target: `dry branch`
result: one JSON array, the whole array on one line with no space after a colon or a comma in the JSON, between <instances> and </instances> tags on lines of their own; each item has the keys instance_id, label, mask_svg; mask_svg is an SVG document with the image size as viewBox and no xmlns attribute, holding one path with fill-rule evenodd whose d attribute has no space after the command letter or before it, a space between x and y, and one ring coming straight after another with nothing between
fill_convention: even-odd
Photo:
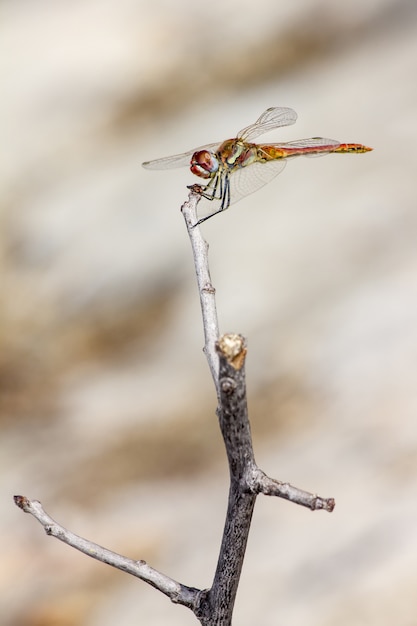
<instances>
[{"instance_id":1,"label":"dry branch","mask_svg":"<svg viewBox=\"0 0 417 626\"><path fill-rule=\"evenodd\" d=\"M208 259L208 247L197 224L197 206L200 196L192 189L182 210L192 246L203 319L205 342L204 350L215 385L218 401L217 415L226 450L230 474L229 500L221 546L216 570L211 589L201 590L186 586L157 571L143 561L135 561L102 547L67 530L52 519L44 510L40 502L21 496L15 496L15 502L24 511L35 517L43 526L47 534L55 537L89 556L139 578L162 592L174 602L189 607L203 626L230 626L234 604L242 567L256 498L258 494L277 496L313 510L325 510L331 512L335 506L334 499L320 497L269 477L260 470L255 461L247 407L245 373L246 342L242 336L234 334L219 336L214 287L211 282Z\"/></svg>"},{"instance_id":2,"label":"dry branch","mask_svg":"<svg viewBox=\"0 0 417 626\"><path fill-rule=\"evenodd\" d=\"M83 538L71 532L59 524L45 512L40 502L36 500L30 500L23 496L14 496L14 500L17 506L37 519L45 529L46 534L54 537L85 554L95 559L132 575L148 583L169 597L172 602L184 605L192 609L198 604L199 590L181 584L151 567L143 560L136 561L128 558Z\"/></svg>"}]
</instances>

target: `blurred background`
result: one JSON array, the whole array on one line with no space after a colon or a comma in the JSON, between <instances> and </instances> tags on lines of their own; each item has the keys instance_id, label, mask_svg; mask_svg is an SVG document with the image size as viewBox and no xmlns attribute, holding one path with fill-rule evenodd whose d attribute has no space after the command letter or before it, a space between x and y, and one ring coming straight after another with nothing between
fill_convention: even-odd
<instances>
[{"instance_id":1,"label":"blurred background","mask_svg":"<svg viewBox=\"0 0 417 626\"><path fill-rule=\"evenodd\" d=\"M202 226L208 242L221 331L243 333L248 339L247 380L255 453L260 467L272 476L337 500L334 514L313 513L278 499L258 498L233 622L240 626L416 625L415 592L417 581L417 222L415 177L417 130L417 5L409 0L334 3L329 0L221 2L109 0L57 1L2 0L2 97L0 380L0 612L5 626L196 625L194 616L143 583L88 558L44 535L40 524L14 507L15 493L41 500L48 513L74 532L131 557L141 559L187 585L210 587L219 549L227 499L228 471L215 413L215 393L202 350L203 334L191 252L179 207L187 196L186 185L198 181L187 169L156 172L143 170L140 163L231 137L271 106L291 106L300 115L297 124L265 138L274 141L321 136L373 146L372 154L294 160L277 180Z\"/></svg>"}]
</instances>

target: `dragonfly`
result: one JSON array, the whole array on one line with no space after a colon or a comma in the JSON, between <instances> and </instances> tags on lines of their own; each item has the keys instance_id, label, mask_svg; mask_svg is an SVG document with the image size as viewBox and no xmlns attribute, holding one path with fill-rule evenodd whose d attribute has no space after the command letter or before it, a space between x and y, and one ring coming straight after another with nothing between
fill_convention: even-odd
<instances>
[{"instance_id":1,"label":"dragonfly","mask_svg":"<svg viewBox=\"0 0 417 626\"><path fill-rule=\"evenodd\" d=\"M267 132L294 124L297 119L297 114L293 109L285 107L270 107L255 122L238 132L236 137L220 142L208 144L184 153L145 162L141 165L148 169L160 170L188 166L192 173L204 180L207 184L195 184L187 187L205 199L218 202L217 208L208 215L199 219L195 226L223 211L236 202L267 184L283 170L288 160L298 156L318 156L327 154L364 153L373 149L359 143L344 143L331 139L316 137L281 143L253 143L254 139Z\"/></svg>"}]
</instances>

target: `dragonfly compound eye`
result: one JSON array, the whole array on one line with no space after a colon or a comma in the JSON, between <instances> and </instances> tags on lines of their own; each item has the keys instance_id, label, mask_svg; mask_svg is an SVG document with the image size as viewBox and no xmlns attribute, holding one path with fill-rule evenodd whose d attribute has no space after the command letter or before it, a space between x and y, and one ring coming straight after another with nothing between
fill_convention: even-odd
<instances>
[{"instance_id":1,"label":"dragonfly compound eye","mask_svg":"<svg viewBox=\"0 0 417 626\"><path fill-rule=\"evenodd\" d=\"M191 172L200 177L208 179L213 177L214 173L218 170L219 166L218 160L215 154L207 150L202 150L194 153L191 160L191 167L190 165Z\"/></svg>"}]
</instances>

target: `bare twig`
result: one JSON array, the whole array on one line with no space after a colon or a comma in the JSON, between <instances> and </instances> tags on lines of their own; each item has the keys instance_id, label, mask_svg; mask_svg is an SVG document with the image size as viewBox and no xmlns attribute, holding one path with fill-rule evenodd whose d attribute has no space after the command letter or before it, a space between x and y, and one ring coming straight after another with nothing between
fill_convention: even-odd
<instances>
[{"instance_id":1,"label":"bare twig","mask_svg":"<svg viewBox=\"0 0 417 626\"><path fill-rule=\"evenodd\" d=\"M288 483L279 481L269 477L262 472L258 467L254 477L254 482L251 487L255 492L270 496L275 496L286 499L299 505L306 507L313 511L322 509L328 512L332 512L335 506L335 502L333 498L324 498L310 493L293 486Z\"/></svg>"},{"instance_id":2,"label":"bare twig","mask_svg":"<svg viewBox=\"0 0 417 626\"><path fill-rule=\"evenodd\" d=\"M201 196L191 190L188 199L181 208L184 217L192 248L201 306L205 339L204 351L207 359L216 389L217 394L219 398L218 382L219 360L215 350L215 344L219 337L218 321L216 307L215 290L211 282L208 259L208 250L209 246L202 236L200 228L196 225L198 220L197 215L197 206Z\"/></svg>"},{"instance_id":3,"label":"bare twig","mask_svg":"<svg viewBox=\"0 0 417 626\"><path fill-rule=\"evenodd\" d=\"M60 525L45 512L40 502L36 500L30 500L26 497L17 495L13 497L17 506L37 519L45 529L46 534L54 537L93 558L134 576L148 583L169 597L172 602L184 605L196 612L198 608L201 591L181 584L152 568L143 560L137 561L130 559L83 538L69 531Z\"/></svg>"}]
</instances>

